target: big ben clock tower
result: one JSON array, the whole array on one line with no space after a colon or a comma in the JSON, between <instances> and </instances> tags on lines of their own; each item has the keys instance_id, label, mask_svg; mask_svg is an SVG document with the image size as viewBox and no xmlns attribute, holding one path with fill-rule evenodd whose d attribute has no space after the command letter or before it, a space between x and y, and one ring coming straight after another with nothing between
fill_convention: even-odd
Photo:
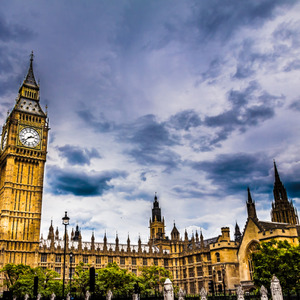
<instances>
[{"instance_id":1,"label":"big ben clock tower","mask_svg":"<svg viewBox=\"0 0 300 300\"><path fill-rule=\"evenodd\" d=\"M7 263L21 263L30 265L33 267L37 266L37 251L39 244L43 188L44 168L46 160L48 128L47 116L42 109L40 105L39 86L36 82L33 71L33 54L31 54L29 69L27 75L20 88L16 103L10 114L8 116L2 130L0 156L0 267L2 267Z\"/></svg>"}]
</instances>

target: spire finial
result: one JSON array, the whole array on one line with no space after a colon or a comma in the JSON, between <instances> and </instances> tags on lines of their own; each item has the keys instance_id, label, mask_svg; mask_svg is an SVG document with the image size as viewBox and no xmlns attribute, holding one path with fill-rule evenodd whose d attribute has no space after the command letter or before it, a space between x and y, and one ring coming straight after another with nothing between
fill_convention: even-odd
<instances>
[{"instance_id":1,"label":"spire finial","mask_svg":"<svg viewBox=\"0 0 300 300\"><path fill-rule=\"evenodd\" d=\"M33 62L34 54L33 55L33 50L32 50L30 55L30 59L31 63Z\"/></svg>"},{"instance_id":2,"label":"spire finial","mask_svg":"<svg viewBox=\"0 0 300 300\"><path fill-rule=\"evenodd\" d=\"M274 166L275 180L275 182L280 182L280 179L276 164L275 159L273 160Z\"/></svg>"},{"instance_id":3,"label":"spire finial","mask_svg":"<svg viewBox=\"0 0 300 300\"><path fill-rule=\"evenodd\" d=\"M250 189L251 188L247 187L248 195L248 203L253 203L251 194Z\"/></svg>"}]
</instances>

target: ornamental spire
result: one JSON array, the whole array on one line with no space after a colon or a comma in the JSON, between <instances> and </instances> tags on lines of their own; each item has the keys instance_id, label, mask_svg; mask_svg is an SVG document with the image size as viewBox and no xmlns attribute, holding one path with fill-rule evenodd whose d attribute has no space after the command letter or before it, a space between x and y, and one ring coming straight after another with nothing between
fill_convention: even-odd
<instances>
[{"instance_id":1,"label":"ornamental spire","mask_svg":"<svg viewBox=\"0 0 300 300\"><path fill-rule=\"evenodd\" d=\"M277 183L281 182L277 168L275 160L274 161L274 169L275 179L275 183Z\"/></svg>"},{"instance_id":2,"label":"ornamental spire","mask_svg":"<svg viewBox=\"0 0 300 300\"><path fill-rule=\"evenodd\" d=\"M24 84L29 84L27 85L33 86L38 88L38 84L37 84L34 76L33 67L33 59L34 55L32 50L30 57L30 64L28 72L26 77L24 81Z\"/></svg>"}]
</instances>

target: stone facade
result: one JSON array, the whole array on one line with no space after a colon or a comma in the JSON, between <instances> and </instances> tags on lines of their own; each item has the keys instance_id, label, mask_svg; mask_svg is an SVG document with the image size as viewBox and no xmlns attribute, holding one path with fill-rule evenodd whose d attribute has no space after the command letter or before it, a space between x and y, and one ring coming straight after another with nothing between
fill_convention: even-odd
<instances>
[{"instance_id":1,"label":"stone facade","mask_svg":"<svg viewBox=\"0 0 300 300\"><path fill-rule=\"evenodd\" d=\"M74 271L75 266L82 262L96 268L102 268L111 262L116 262L119 266L139 275L139 267L155 265L162 266L170 270L173 276L173 283L188 293L197 294L204 288L207 292L226 290L235 291L240 284L244 290L252 288L252 266L250 254L258 243L272 239L287 240L293 244L297 244L300 230L297 212L292 203L288 201L286 190L280 180L276 164L274 163L275 176L274 193L274 202L272 206L272 222L260 221L257 217L255 205L249 189L247 205L248 218L242 234L237 223L235 227L234 239L230 239L230 231L228 227L221 228L220 236L205 238L201 232L189 237L186 231L182 238L175 224L168 238L165 231L165 221L162 216L157 195L154 197L152 213L150 220L150 239L145 244L139 239L137 244L132 244L128 236L127 244L120 244L117 235L114 243L108 243L105 235L102 242L96 242L93 234L90 241L83 241L78 226L67 238L66 279L70 278L70 270ZM51 222L47 238L40 238L40 228L44 167L46 159L48 128L47 116L42 110L39 103L39 87L34 79L32 62L34 57L31 57L29 71L20 89L16 104L3 126L0 153L0 214L0 268L7 263L21 263L53 269L62 276L63 272L64 236L60 236L58 230L55 231ZM71 262L69 253L73 253Z\"/></svg>"}]
</instances>

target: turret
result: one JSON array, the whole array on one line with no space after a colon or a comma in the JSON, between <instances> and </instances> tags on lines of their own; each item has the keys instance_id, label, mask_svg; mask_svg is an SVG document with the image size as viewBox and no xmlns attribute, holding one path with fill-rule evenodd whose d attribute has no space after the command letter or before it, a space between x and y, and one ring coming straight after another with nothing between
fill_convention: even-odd
<instances>
[{"instance_id":1,"label":"turret","mask_svg":"<svg viewBox=\"0 0 300 300\"><path fill-rule=\"evenodd\" d=\"M279 175L275 161L274 162L274 175L275 179L273 191L274 199L274 203L272 203L271 218L273 222L277 222L293 224L299 224L299 222L296 208L294 208L293 203L288 201L287 193L285 188L280 179Z\"/></svg>"},{"instance_id":2,"label":"turret","mask_svg":"<svg viewBox=\"0 0 300 300\"><path fill-rule=\"evenodd\" d=\"M142 251L141 243L141 239L139 235L138 244L138 252L141 253Z\"/></svg>"},{"instance_id":3,"label":"turret","mask_svg":"<svg viewBox=\"0 0 300 300\"><path fill-rule=\"evenodd\" d=\"M177 228L176 229L175 221L174 224L173 228L171 232L171 240L176 241L178 241L180 238L180 234Z\"/></svg>"},{"instance_id":4,"label":"turret","mask_svg":"<svg viewBox=\"0 0 300 300\"><path fill-rule=\"evenodd\" d=\"M204 246L204 240L202 232L202 231L201 229L200 240L200 246L203 250Z\"/></svg>"},{"instance_id":5,"label":"turret","mask_svg":"<svg viewBox=\"0 0 300 300\"><path fill-rule=\"evenodd\" d=\"M95 242L94 231L92 232L91 241L91 249L92 251L95 250Z\"/></svg>"},{"instance_id":6,"label":"turret","mask_svg":"<svg viewBox=\"0 0 300 300\"><path fill-rule=\"evenodd\" d=\"M252 199L252 198L249 187L247 188L248 194L247 208L248 218L258 219L257 218L255 204Z\"/></svg>"},{"instance_id":7,"label":"turret","mask_svg":"<svg viewBox=\"0 0 300 300\"><path fill-rule=\"evenodd\" d=\"M234 233L235 238L235 242L241 242L242 238L242 237L239 226L238 225L236 221L235 231L235 235Z\"/></svg>"},{"instance_id":8,"label":"turret","mask_svg":"<svg viewBox=\"0 0 300 300\"><path fill-rule=\"evenodd\" d=\"M152 222L156 221L161 222L161 208L160 210L158 199L156 193L155 195L153 204L152 213Z\"/></svg>"},{"instance_id":9,"label":"turret","mask_svg":"<svg viewBox=\"0 0 300 300\"><path fill-rule=\"evenodd\" d=\"M77 224L76 227L73 239L74 241L78 241L79 240L80 232L79 227Z\"/></svg>"},{"instance_id":10,"label":"turret","mask_svg":"<svg viewBox=\"0 0 300 300\"><path fill-rule=\"evenodd\" d=\"M47 238L52 241L53 240L54 242L54 230L52 222L53 223L52 219L51 222L49 229L48 236Z\"/></svg>"},{"instance_id":11,"label":"turret","mask_svg":"<svg viewBox=\"0 0 300 300\"><path fill-rule=\"evenodd\" d=\"M118 252L119 250L119 241L118 234L116 234L115 243L115 251Z\"/></svg>"},{"instance_id":12,"label":"turret","mask_svg":"<svg viewBox=\"0 0 300 300\"><path fill-rule=\"evenodd\" d=\"M164 219L162 219L161 214L161 208L160 210L158 199L156 194L155 194L152 211L152 218L150 218L150 239L159 240L165 239L165 230Z\"/></svg>"},{"instance_id":13,"label":"turret","mask_svg":"<svg viewBox=\"0 0 300 300\"><path fill-rule=\"evenodd\" d=\"M55 240L59 240L59 233L58 228L57 226L55 233Z\"/></svg>"},{"instance_id":14,"label":"turret","mask_svg":"<svg viewBox=\"0 0 300 300\"><path fill-rule=\"evenodd\" d=\"M103 251L107 251L107 241L106 232L105 232L103 240L103 245L104 243L103 247Z\"/></svg>"},{"instance_id":15,"label":"turret","mask_svg":"<svg viewBox=\"0 0 300 300\"><path fill-rule=\"evenodd\" d=\"M127 246L127 251L128 253L131 252L130 240L129 235L128 233Z\"/></svg>"}]
</instances>

